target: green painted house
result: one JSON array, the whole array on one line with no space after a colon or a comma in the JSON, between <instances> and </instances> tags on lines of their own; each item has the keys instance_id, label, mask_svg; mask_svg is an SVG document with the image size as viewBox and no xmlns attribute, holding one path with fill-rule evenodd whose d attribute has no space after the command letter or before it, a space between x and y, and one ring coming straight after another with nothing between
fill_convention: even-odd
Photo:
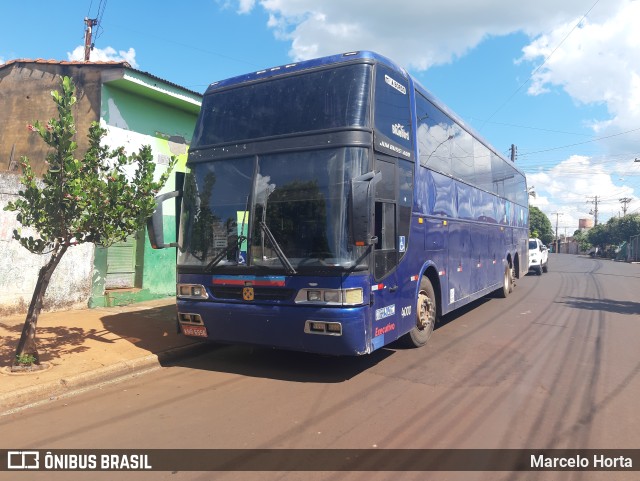
<instances>
[{"instance_id":1,"label":"green painted house","mask_svg":"<svg viewBox=\"0 0 640 481\"><path fill-rule=\"evenodd\" d=\"M0 131L0 182L7 199L0 198L0 248L6 247L19 256L24 269L25 282L18 283L20 292L10 292L6 299L0 298L0 312L18 311L28 301L32 291L25 280L36 277L41 260L29 259L33 255L12 245L10 237L1 235L3 231L11 232L17 226L15 219L1 209L19 187L17 181L17 161L23 154L31 158L36 174L45 170L43 147L27 135L25 125L37 119L45 120L55 115L49 92L59 88L60 76L71 76L76 84L78 100L75 113L78 130L79 156L86 150L85 134L91 121L99 121L107 131L105 143L110 146L124 146L128 153L144 145L150 145L156 162L156 176L160 176L174 155L179 160L166 186L165 191L180 188L186 167L187 153L202 99L200 94L147 73L132 68L125 62L73 62L34 60L14 60L0 66L0 110L7 113L8 126ZM145 232L141 231L126 241L107 248L99 246L68 251L70 266L57 286L51 286L45 308L91 307L121 304L175 295L175 249L152 250ZM164 225L168 237L176 234L176 209L166 203ZM0 274L11 267L0 260Z\"/></svg>"}]
</instances>

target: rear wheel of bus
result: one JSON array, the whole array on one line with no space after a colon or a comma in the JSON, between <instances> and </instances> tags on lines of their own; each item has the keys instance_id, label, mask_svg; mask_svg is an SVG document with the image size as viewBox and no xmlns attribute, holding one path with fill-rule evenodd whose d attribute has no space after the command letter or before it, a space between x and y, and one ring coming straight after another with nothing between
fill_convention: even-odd
<instances>
[{"instance_id":1,"label":"rear wheel of bus","mask_svg":"<svg viewBox=\"0 0 640 481\"><path fill-rule=\"evenodd\" d=\"M427 343L433 332L437 318L437 303L434 289L430 281L427 277L422 277L417 300L416 317L416 326L410 332L405 335L405 342L411 347L419 347L423 346Z\"/></svg>"},{"instance_id":2,"label":"rear wheel of bus","mask_svg":"<svg viewBox=\"0 0 640 481\"><path fill-rule=\"evenodd\" d=\"M501 288L497 290L499 297L506 298L511 291L512 293L513 287L513 277L512 270L511 266L507 264L505 267L503 279L503 284Z\"/></svg>"}]
</instances>

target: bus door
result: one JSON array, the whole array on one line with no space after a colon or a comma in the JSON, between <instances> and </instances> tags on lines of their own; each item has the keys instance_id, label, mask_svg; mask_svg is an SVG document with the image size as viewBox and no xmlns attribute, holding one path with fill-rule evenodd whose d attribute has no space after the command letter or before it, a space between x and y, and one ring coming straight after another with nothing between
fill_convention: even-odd
<instances>
[{"instance_id":1,"label":"bus door","mask_svg":"<svg viewBox=\"0 0 640 481\"><path fill-rule=\"evenodd\" d=\"M467 297L471 292L471 281L474 270L473 259L471 251L471 238L469 224L457 221L451 223L449 228L448 245L448 261L449 295L448 301L449 305L459 301Z\"/></svg>"},{"instance_id":2,"label":"bus door","mask_svg":"<svg viewBox=\"0 0 640 481\"><path fill-rule=\"evenodd\" d=\"M396 339L400 333L400 319L409 316L412 308L412 293L416 286L402 280L398 265L408 248L413 186L413 163L404 160L382 155L377 155L375 170L381 172L381 180L376 185L374 234L377 238L373 253L373 273L372 296L373 300L372 333L372 342L374 350Z\"/></svg>"},{"instance_id":3,"label":"bus door","mask_svg":"<svg viewBox=\"0 0 640 481\"><path fill-rule=\"evenodd\" d=\"M461 182L455 181L455 192L458 214L456 219L452 221L449 227L449 252L447 269L449 273L449 305L468 296L472 291L472 280L475 274L477 259L476 254L473 250L473 245L471 241L473 224L467 221L471 216L471 193L472 187Z\"/></svg>"}]
</instances>

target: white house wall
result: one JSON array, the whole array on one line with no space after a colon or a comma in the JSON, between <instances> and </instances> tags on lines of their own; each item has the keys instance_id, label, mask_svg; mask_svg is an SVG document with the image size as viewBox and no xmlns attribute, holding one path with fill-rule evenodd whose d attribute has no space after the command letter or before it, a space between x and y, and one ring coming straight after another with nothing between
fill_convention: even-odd
<instances>
[{"instance_id":1,"label":"white house wall","mask_svg":"<svg viewBox=\"0 0 640 481\"><path fill-rule=\"evenodd\" d=\"M32 296L40 269L50 256L32 254L13 238L13 230L21 225L16 221L16 213L3 210L8 202L17 200L21 186L18 174L8 173L0 173L0 315L26 312ZM94 247L91 243L72 247L68 250L55 271L46 294L43 309L48 310L56 310L86 307L91 291Z\"/></svg>"}]
</instances>

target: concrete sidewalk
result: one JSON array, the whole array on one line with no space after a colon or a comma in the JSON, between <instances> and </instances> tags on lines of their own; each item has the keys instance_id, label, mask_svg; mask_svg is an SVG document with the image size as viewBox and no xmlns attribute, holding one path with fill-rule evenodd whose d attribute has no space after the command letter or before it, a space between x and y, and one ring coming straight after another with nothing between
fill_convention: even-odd
<instances>
[{"instance_id":1,"label":"concrete sidewalk","mask_svg":"<svg viewBox=\"0 0 640 481\"><path fill-rule=\"evenodd\" d=\"M0 413L31 403L55 398L71 391L114 379L128 374L158 366L163 363L201 348L204 344L176 333L175 314L175 297L110 308L101 308L42 313L38 319L37 338L41 363L51 365L48 370L30 373L9 373L8 367L12 362L25 318L21 315L0 318Z\"/></svg>"}]
</instances>

